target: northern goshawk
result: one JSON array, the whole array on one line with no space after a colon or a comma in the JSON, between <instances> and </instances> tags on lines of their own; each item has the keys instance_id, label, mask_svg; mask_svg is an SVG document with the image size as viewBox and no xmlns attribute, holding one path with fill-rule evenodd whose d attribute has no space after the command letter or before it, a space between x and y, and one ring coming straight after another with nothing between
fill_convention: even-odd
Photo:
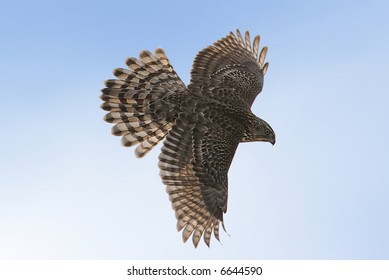
<instances>
[{"instance_id":1,"label":"northern goshawk","mask_svg":"<svg viewBox=\"0 0 389 280\"><path fill-rule=\"evenodd\" d=\"M219 225L223 223L223 215L227 209L228 180L227 174L238 144L242 142L261 141L275 143L275 134L270 125L253 114L250 109L255 98L262 90L264 77L269 65L264 62L268 47L263 47L259 54L260 37L256 36L251 47L249 32L245 32L245 39L237 29L237 36L232 33L198 53L195 59L191 73L191 81L187 88L176 73L163 50L159 48L153 53L144 50L140 54L139 59L131 57L126 62L129 69L118 68L114 70L115 79L107 80L101 96L103 101L102 108L108 112L103 119L113 124L112 133L122 137L122 144L127 147L137 145L135 151L136 157L142 157L165 138L159 158L160 173L176 215L178 232L182 230L184 243L191 235L196 248L202 236L209 247L212 233L219 241Z\"/></svg>"}]
</instances>

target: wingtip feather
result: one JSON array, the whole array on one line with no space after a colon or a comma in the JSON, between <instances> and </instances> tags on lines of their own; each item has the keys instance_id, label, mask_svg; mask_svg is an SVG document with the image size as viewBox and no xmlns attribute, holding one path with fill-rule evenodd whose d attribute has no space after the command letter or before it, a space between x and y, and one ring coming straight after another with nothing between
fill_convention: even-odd
<instances>
[{"instance_id":1,"label":"wingtip feather","mask_svg":"<svg viewBox=\"0 0 389 280\"><path fill-rule=\"evenodd\" d=\"M260 42L260 35L258 35L254 38L253 45L253 54L256 60L257 58L258 60L258 54Z\"/></svg>"},{"instance_id":2,"label":"wingtip feather","mask_svg":"<svg viewBox=\"0 0 389 280\"><path fill-rule=\"evenodd\" d=\"M264 77L267 71L269 66L269 62L265 63L265 64L262 71L263 71L263 75Z\"/></svg>"},{"instance_id":3,"label":"wingtip feather","mask_svg":"<svg viewBox=\"0 0 389 280\"><path fill-rule=\"evenodd\" d=\"M251 51L251 43L249 31L246 31L245 34L245 38L246 48L250 53Z\"/></svg>"},{"instance_id":4,"label":"wingtip feather","mask_svg":"<svg viewBox=\"0 0 389 280\"><path fill-rule=\"evenodd\" d=\"M267 54L268 48L267 46L264 46L261 51L259 58L259 64L262 69L263 65L263 64Z\"/></svg>"},{"instance_id":5,"label":"wingtip feather","mask_svg":"<svg viewBox=\"0 0 389 280\"><path fill-rule=\"evenodd\" d=\"M236 32L237 32L237 37L239 44L243 47L245 47L244 43L243 38L238 28Z\"/></svg>"}]
</instances>

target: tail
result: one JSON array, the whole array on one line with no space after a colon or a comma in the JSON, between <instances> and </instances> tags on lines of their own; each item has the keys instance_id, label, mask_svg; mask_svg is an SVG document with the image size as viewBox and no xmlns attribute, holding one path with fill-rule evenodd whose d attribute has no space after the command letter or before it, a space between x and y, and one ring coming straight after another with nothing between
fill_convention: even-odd
<instances>
[{"instance_id":1,"label":"tail","mask_svg":"<svg viewBox=\"0 0 389 280\"><path fill-rule=\"evenodd\" d=\"M165 137L171 128L173 124L172 118L163 113L163 102L158 107L153 103L165 97L175 93L187 93L187 88L172 67L164 51L158 48L153 55L150 51L142 51L140 54L140 59L130 57L126 62L129 69L118 68L113 72L117 79L112 79L105 81L106 88L102 89L102 94L100 97L104 102L101 106L102 110L110 111L104 116L105 121L115 124L112 129L112 135L122 136L122 144L127 147L133 146L139 144L135 151L136 157L143 157Z\"/></svg>"}]
</instances>

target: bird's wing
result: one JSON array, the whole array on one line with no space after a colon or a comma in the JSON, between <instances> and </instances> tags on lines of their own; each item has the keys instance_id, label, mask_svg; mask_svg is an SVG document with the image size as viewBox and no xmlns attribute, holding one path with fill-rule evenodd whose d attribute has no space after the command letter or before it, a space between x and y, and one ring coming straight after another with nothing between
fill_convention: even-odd
<instances>
[{"instance_id":1,"label":"bird's wing","mask_svg":"<svg viewBox=\"0 0 389 280\"><path fill-rule=\"evenodd\" d=\"M263 79L268 67L268 63L264 64L267 51L267 47L264 47L258 55L260 37L256 36L251 47L249 32L245 32L245 40L237 29L237 37L232 33L210 46L199 52L195 59L191 73L191 82L188 87L191 92L207 96L213 99L219 100L225 103L250 108L257 95L261 92L263 84Z\"/></svg>"},{"instance_id":2,"label":"bird's wing","mask_svg":"<svg viewBox=\"0 0 389 280\"><path fill-rule=\"evenodd\" d=\"M210 122L206 123L199 121L194 122L184 116L180 116L165 140L159 159L160 174L165 185L176 214L178 231L183 230L183 238L185 242L192 235L193 242L196 247L202 236L209 247L212 231L219 241L219 226L221 221L223 226L223 214L227 209L227 187L228 183L227 174L241 136Z\"/></svg>"}]
</instances>

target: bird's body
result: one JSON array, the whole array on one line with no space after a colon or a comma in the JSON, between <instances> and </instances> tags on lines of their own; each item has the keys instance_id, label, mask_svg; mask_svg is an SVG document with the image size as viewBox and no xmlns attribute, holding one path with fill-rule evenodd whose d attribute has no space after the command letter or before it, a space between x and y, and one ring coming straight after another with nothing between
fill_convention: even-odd
<instances>
[{"instance_id":1,"label":"bird's body","mask_svg":"<svg viewBox=\"0 0 389 280\"><path fill-rule=\"evenodd\" d=\"M163 139L165 139L159 158L160 174L165 185L177 217L177 229L183 231L184 242L192 235L196 247L202 235L208 247L212 231L219 240L219 225L227 208L227 174L239 142L260 141L275 142L275 135L271 127L264 121L253 114L250 108L255 98L262 89L263 80L268 64L263 64L267 49L263 48L258 59L259 35L255 38L252 50L248 33L246 32L246 44L238 30L238 39L232 34L200 52L194 62L191 85L186 87L174 70L162 49L157 49L155 54L143 50L139 59L130 58L126 61L130 70L119 68L113 72L117 79L106 81L106 88L102 90L103 109L109 111L104 120L115 124L112 130L113 134L122 136L122 142L124 146L138 145L135 152L138 157L142 157Z\"/></svg>"}]
</instances>

